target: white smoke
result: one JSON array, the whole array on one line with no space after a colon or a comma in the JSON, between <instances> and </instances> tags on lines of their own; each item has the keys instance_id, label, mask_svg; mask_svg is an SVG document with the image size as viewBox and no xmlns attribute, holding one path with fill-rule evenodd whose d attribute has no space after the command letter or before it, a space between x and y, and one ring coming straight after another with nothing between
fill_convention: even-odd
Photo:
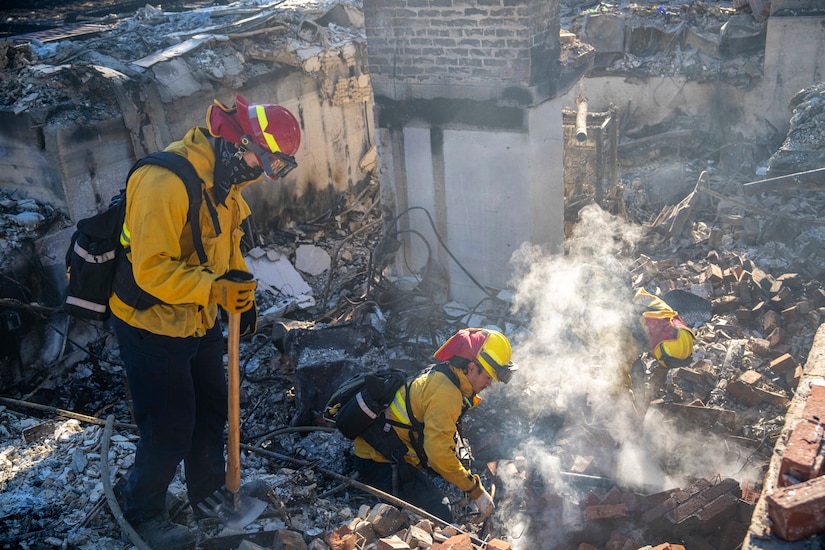
<instances>
[{"instance_id":1,"label":"white smoke","mask_svg":"<svg viewBox=\"0 0 825 550\"><path fill-rule=\"evenodd\" d=\"M524 509L498 510L515 550L550 545L549 536L563 540L564 532L551 535L543 525L567 526L575 532L581 514L575 494L579 492L562 473L570 468L570 461L579 456L593 457L600 474L625 490L632 489L649 494L688 485L694 478L728 477L758 479L759 471L747 472L747 457L723 439L700 429L686 430L651 409L644 417L635 411L626 377L628 364L642 351L626 344L627 329L640 322L632 304L633 291L630 270L642 230L593 206L580 210L580 220L566 243L565 254L549 254L536 246L523 246L514 256L514 312L528 319L526 333L514 337L514 360L521 368L506 389L510 414L520 419L521 433L511 433L513 456L523 456L533 470L532 477L541 479L555 495L569 495L571 502L526 514ZM497 473L509 495L524 494L525 475L510 468ZM563 426L549 427L558 418Z\"/></svg>"}]
</instances>

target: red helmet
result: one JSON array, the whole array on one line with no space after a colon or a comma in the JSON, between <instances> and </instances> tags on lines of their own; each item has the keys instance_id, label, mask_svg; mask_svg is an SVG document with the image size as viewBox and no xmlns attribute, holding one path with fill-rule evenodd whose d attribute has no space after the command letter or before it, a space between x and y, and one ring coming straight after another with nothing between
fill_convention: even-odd
<instances>
[{"instance_id":1,"label":"red helmet","mask_svg":"<svg viewBox=\"0 0 825 550\"><path fill-rule=\"evenodd\" d=\"M217 101L207 111L207 125L211 134L229 140L254 153L258 159L261 166L270 177L275 178L283 177L298 165L293 158L300 145L300 128L298 122L289 110L279 105L271 104L250 104L242 95L236 95L235 107L231 109ZM220 109L212 109L215 105Z\"/></svg>"},{"instance_id":2,"label":"red helmet","mask_svg":"<svg viewBox=\"0 0 825 550\"><path fill-rule=\"evenodd\" d=\"M241 123L245 133L251 135L257 145L273 153L281 152L288 156L294 156L300 146L300 130L298 122L289 110L279 105L271 104L250 104L242 95L236 95L235 103Z\"/></svg>"}]
</instances>

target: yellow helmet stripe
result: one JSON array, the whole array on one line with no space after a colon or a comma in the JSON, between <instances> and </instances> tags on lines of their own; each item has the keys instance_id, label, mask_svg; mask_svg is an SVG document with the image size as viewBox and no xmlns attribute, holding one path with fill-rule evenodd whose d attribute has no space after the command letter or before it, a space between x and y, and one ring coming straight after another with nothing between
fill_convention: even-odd
<instances>
[{"instance_id":1,"label":"yellow helmet stripe","mask_svg":"<svg viewBox=\"0 0 825 550\"><path fill-rule=\"evenodd\" d=\"M272 134L266 132L266 130L268 123L264 107L261 105L256 105L256 114L260 128L269 148L271 152L280 152L281 150L277 142Z\"/></svg>"}]
</instances>

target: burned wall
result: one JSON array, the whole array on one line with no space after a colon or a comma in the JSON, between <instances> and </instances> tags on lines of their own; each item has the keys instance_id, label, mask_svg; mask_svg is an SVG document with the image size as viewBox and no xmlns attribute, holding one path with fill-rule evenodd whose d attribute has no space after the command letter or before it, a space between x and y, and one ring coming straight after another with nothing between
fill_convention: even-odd
<instances>
[{"instance_id":1,"label":"burned wall","mask_svg":"<svg viewBox=\"0 0 825 550\"><path fill-rule=\"evenodd\" d=\"M320 3L311 7L281 6L210 6L173 13L149 5L86 34L68 29L49 30L47 35L21 35L3 43L5 64L0 84L4 94L0 107L0 189L54 206L74 222L102 209L125 184L125 177L135 160L178 139L192 126L205 126L206 109L216 100L231 106L238 92L254 102L280 103L297 115L303 136L296 158L300 168L283 181L266 181L245 190L257 227L280 227L296 220L312 219L332 209L341 194L367 184L375 164L363 161L373 151L372 92L367 66L361 13L338 5ZM65 247L55 242L55 251Z\"/></svg>"}]
</instances>

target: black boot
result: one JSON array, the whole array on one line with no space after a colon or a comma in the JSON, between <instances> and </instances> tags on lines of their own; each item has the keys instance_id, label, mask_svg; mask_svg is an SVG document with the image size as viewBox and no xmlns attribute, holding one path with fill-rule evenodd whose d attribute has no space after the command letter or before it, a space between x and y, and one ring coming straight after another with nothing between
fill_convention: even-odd
<instances>
[{"instance_id":1,"label":"black boot","mask_svg":"<svg viewBox=\"0 0 825 550\"><path fill-rule=\"evenodd\" d=\"M195 534L187 528L181 525L174 523L164 515L152 518L148 520L132 523L132 527L148 546L155 550L189 550L195 547L196 539Z\"/></svg>"}]
</instances>

